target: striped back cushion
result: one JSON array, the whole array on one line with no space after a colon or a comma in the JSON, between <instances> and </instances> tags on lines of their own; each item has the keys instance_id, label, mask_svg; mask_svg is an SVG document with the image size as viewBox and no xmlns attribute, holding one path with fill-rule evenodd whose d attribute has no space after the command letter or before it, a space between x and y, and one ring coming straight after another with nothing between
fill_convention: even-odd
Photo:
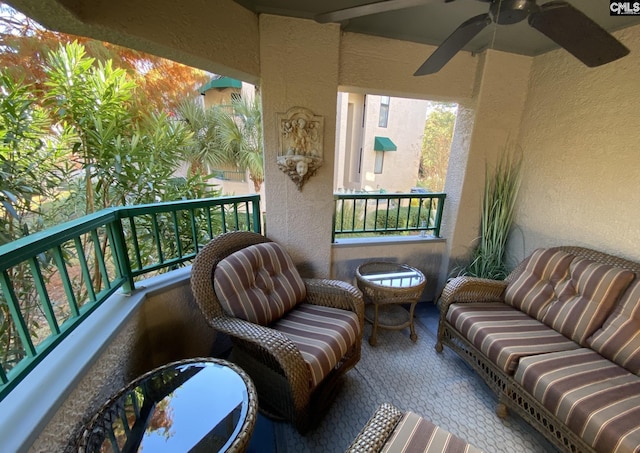
<instances>
[{"instance_id":1,"label":"striped back cushion","mask_svg":"<svg viewBox=\"0 0 640 453\"><path fill-rule=\"evenodd\" d=\"M257 324L266 325L279 318L306 298L306 287L288 254L278 243L268 242L250 246L233 253L218 263L214 273L214 288L224 311L228 314Z\"/></svg>"},{"instance_id":2,"label":"striped back cushion","mask_svg":"<svg viewBox=\"0 0 640 453\"><path fill-rule=\"evenodd\" d=\"M436 453L481 453L481 450L469 445L466 441L435 425L429 421L410 411L405 413L392 433L388 441L381 450L382 453L409 452Z\"/></svg>"},{"instance_id":3,"label":"striped back cushion","mask_svg":"<svg viewBox=\"0 0 640 453\"><path fill-rule=\"evenodd\" d=\"M633 272L581 258L576 258L571 264L568 278L556 287L557 299L550 304L542 320L547 325L583 346L586 346L586 341L604 322L613 309L614 305L631 282L635 276Z\"/></svg>"},{"instance_id":4,"label":"striped back cushion","mask_svg":"<svg viewBox=\"0 0 640 453\"><path fill-rule=\"evenodd\" d=\"M570 264L575 256L561 251L555 251L551 249L537 249L528 258L525 268L518 278L509 284L505 293L505 302L534 318L541 321L550 303L556 298L555 287L566 278Z\"/></svg>"},{"instance_id":5,"label":"striped back cushion","mask_svg":"<svg viewBox=\"0 0 640 453\"><path fill-rule=\"evenodd\" d=\"M629 288L610 316L605 322L602 328L597 331L588 341L588 345L603 356L635 374L640 376L640 281L636 280Z\"/></svg>"}]
</instances>

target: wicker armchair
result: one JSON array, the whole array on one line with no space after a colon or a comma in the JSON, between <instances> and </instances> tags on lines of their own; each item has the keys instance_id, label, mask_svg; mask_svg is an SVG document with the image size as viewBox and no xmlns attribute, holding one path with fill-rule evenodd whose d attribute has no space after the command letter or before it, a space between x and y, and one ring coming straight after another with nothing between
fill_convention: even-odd
<instances>
[{"instance_id":1,"label":"wicker armchair","mask_svg":"<svg viewBox=\"0 0 640 453\"><path fill-rule=\"evenodd\" d=\"M220 277L223 270L235 265L233 260L261 248L278 246L262 235L250 232L229 232L216 237L199 252L192 266L191 285L196 301L209 324L216 330L229 336L233 345L230 359L244 369L254 381L257 391L260 408L267 415L290 421L301 434L312 428L323 415L335 395L339 378L359 361L364 317L364 304L360 291L351 285L341 281L321 279L300 279L306 298L298 302L281 317L262 322L243 319L248 317L229 313L229 292L220 288L225 274ZM313 342L312 329L299 328L293 336L282 327L282 323L303 312L303 308L328 312L328 321L322 330L335 329L344 317L349 318L351 344L347 344L347 351L318 379L318 370L311 365L308 352L301 343L306 343L306 339L300 340L300 336L308 335L308 340ZM259 294L250 293L242 303L255 304L264 295L278 292L278 281L274 279L276 287ZM270 275L273 269L270 264L253 265L256 275L269 269ZM238 282L226 286L235 290ZM248 286L256 287L258 281ZM231 273L237 275L234 268Z\"/></svg>"}]
</instances>

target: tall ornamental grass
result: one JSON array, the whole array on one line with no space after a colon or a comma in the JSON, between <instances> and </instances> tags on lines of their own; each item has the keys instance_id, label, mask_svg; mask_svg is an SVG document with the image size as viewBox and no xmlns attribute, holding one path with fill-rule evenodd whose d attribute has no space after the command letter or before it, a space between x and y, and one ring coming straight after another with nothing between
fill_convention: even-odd
<instances>
[{"instance_id":1,"label":"tall ornamental grass","mask_svg":"<svg viewBox=\"0 0 640 453\"><path fill-rule=\"evenodd\" d=\"M472 254L471 261L462 273L469 276L502 280L508 275L505 259L506 244L513 220L516 202L521 180L521 156L516 156L513 151L505 150L491 175L488 166L485 171L485 187L483 200L481 234L479 241Z\"/></svg>"}]
</instances>

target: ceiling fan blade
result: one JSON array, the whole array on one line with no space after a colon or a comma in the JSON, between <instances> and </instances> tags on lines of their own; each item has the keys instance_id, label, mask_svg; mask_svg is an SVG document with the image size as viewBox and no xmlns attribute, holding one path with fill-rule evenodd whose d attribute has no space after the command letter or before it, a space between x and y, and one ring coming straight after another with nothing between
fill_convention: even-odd
<instances>
[{"instance_id":1,"label":"ceiling fan blade","mask_svg":"<svg viewBox=\"0 0 640 453\"><path fill-rule=\"evenodd\" d=\"M590 68L605 64L623 57L630 52L626 47L599 25L579 10L568 3L563 1L553 1L540 6L539 10L529 15L529 24L572 54Z\"/></svg>"},{"instance_id":2,"label":"ceiling fan blade","mask_svg":"<svg viewBox=\"0 0 640 453\"><path fill-rule=\"evenodd\" d=\"M401 9L424 5L435 0L386 0L348 8L317 14L314 18L315 21L320 23L339 22L358 17Z\"/></svg>"},{"instance_id":3,"label":"ceiling fan blade","mask_svg":"<svg viewBox=\"0 0 640 453\"><path fill-rule=\"evenodd\" d=\"M445 40L422 65L414 74L414 76L420 76L434 73L440 70L449 60L481 31L492 22L489 14L483 14L471 18L463 23L450 35Z\"/></svg>"}]
</instances>

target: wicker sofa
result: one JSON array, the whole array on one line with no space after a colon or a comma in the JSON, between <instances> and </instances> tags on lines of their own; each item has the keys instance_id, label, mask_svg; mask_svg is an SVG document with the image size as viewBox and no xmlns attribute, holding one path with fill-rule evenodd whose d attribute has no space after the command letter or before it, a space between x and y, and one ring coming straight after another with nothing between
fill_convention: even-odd
<instances>
[{"instance_id":1,"label":"wicker sofa","mask_svg":"<svg viewBox=\"0 0 640 453\"><path fill-rule=\"evenodd\" d=\"M640 264L582 247L557 247L536 250L503 281L463 277L454 278L448 282L438 302L441 315L436 350L441 352L444 344L457 352L485 381L498 396L497 414L505 418L509 409L520 415L560 449L571 452L640 452L640 277Z\"/></svg>"}]
</instances>

